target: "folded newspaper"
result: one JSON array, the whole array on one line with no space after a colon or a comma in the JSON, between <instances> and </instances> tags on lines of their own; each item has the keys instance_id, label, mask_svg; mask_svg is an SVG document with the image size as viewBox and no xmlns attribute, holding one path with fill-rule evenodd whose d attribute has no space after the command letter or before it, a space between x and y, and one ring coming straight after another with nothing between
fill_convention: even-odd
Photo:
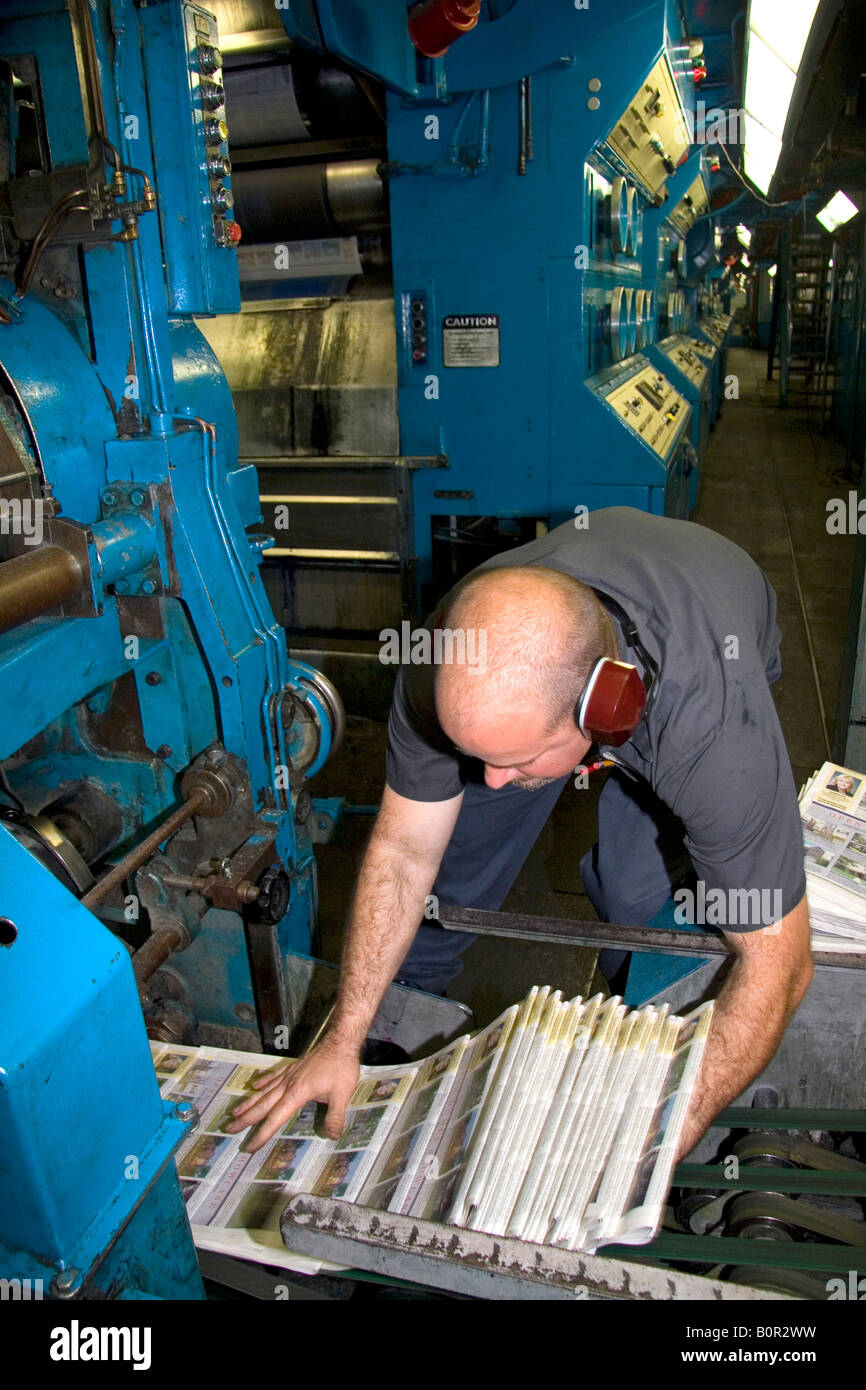
<instances>
[{"instance_id":1,"label":"folded newspaper","mask_svg":"<svg viewBox=\"0 0 866 1390\"><path fill-rule=\"evenodd\" d=\"M534 986L527 997L476 1034L464 1036L423 1061L397 1066L363 1068L339 1140L323 1138L324 1107L310 1102L255 1154L248 1151L250 1132L226 1134L233 1110L252 1091L252 1082L289 1059L219 1049L150 1044L163 1098L193 1103L201 1122L177 1152L177 1166L189 1219L198 1247L311 1273L322 1265L283 1248L278 1219L288 1200L298 1192L340 1198L377 1209L589 1252L606 1243L646 1244L659 1229L681 1134L708 1031L712 1001L685 1017L670 1016L666 1006L629 1010L618 997L562 1000L560 992Z\"/></svg>"},{"instance_id":2,"label":"folded newspaper","mask_svg":"<svg viewBox=\"0 0 866 1390\"><path fill-rule=\"evenodd\" d=\"M807 782L799 795L803 830L808 903L814 948L827 951L846 952L866 952L866 775L827 761Z\"/></svg>"}]
</instances>

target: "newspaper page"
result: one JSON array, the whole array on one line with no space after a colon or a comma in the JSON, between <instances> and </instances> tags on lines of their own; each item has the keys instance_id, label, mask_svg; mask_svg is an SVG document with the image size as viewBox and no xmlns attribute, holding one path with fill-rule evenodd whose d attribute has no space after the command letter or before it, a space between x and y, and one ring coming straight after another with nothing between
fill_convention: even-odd
<instances>
[{"instance_id":1,"label":"newspaper page","mask_svg":"<svg viewBox=\"0 0 866 1390\"><path fill-rule=\"evenodd\" d=\"M285 1250L278 1221L289 1198L299 1192L354 1200L395 1123L421 1064L364 1069L347 1111L344 1131L336 1142L327 1138L322 1127L326 1108L311 1102L300 1110L268 1143L255 1153L248 1152L249 1129L232 1135L225 1132L237 1105L252 1094L253 1082L290 1059L211 1048L150 1044L163 1098L177 1103L188 1100L200 1114L198 1128L182 1143L175 1158L195 1243L201 1247L311 1274L323 1267L322 1262Z\"/></svg>"},{"instance_id":2,"label":"newspaper page","mask_svg":"<svg viewBox=\"0 0 866 1390\"><path fill-rule=\"evenodd\" d=\"M805 785L800 796L808 902L813 930L813 943L817 948L840 951L862 951L866 945L866 776L827 761Z\"/></svg>"},{"instance_id":3,"label":"newspaper page","mask_svg":"<svg viewBox=\"0 0 866 1390\"><path fill-rule=\"evenodd\" d=\"M197 1246L306 1273L316 1273L324 1265L283 1246L279 1221L289 1197L306 1192L454 1225L587 1249L609 1239L640 1243L650 1240L658 1225L713 1005L708 1004L685 1019L665 1019L665 1010L628 1011L618 998L562 1001L559 991L535 987L521 1004L513 1006L481 1032L459 1038L429 1058L400 1066L363 1068L337 1141L324 1135L325 1107L310 1101L255 1153L249 1151L250 1130L227 1133L236 1106L252 1094L255 1081L293 1060L213 1048L150 1043L163 1099L193 1104L201 1119L176 1152L177 1172Z\"/></svg>"},{"instance_id":4,"label":"newspaper page","mask_svg":"<svg viewBox=\"0 0 866 1390\"><path fill-rule=\"evenodd\" d=\"M801 818L803 823L807 872L836 884L861 898L866 899L866 777L826 762L809 784L805 800L801 799ZM863 909L866 916L866 900Z\"/></svg>"},{"instance_id":5,"label":"newspaper page","mask_svg":"<svg viewBox=\"0 0 866 1390\"><path fill-rule=\"evenodd\" d=\"M679 1026L674 1053L648 1133L643 1155L637 1166L625 1213L614 1231L605 1228L604 1238L597 1243L646 1244L658 1233L669 1190L678 1148L712 1021L713 1001L707 1001L683 1019L672 1018L669 1022Z\"/></svg>"},{"instance_id":6,"label":"newspaper page","mask_svg":"<svg viewBox=\"0 0 866 1390\"><path fill-rule=\"evenodd\" d=\"M457 1045L427 1060L416 1079L413 1090L414 1100L406 1105L392 1142L387 1146L360 1200L366 1205L432 1220L444 1220L463 1170L468 1147L509 1037L510 1027L518 1011L516 1005L476 1035L459 1040L459 1053Z\"/></svg>"}]
</instances>

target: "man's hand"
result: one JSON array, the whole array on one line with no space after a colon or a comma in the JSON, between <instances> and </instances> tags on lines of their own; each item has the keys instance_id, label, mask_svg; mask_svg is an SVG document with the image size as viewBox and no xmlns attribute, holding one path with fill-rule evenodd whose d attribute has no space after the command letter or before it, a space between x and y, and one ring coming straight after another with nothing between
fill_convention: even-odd
<instances>
[{"instance_id":1,"label":"man's hand","mask_svg":"<svg viewBox=\"0 0 866 1390\"><path fill-rule=\"evenodd\" d=\"M415 802L402 797L386 786L377 820L363 861L352 907L336 1006L326 1034L309 1054L287 1068L280 1068L254 1085L260 1094L241 1103L227 1132L235 1133L257 1122L260 1126L249 1148L252 1152L262 1147L306 1103L313 1100L329 1105L325 1128L328 1138L337 1139L344 1128L345 1110L359 1080L359 1054L382 997L405 956L420 921L443 854L450 839L462 804L462 794L443 802Z\"/></svg>"},{"instance_id":2,"label":"man's hand","mask_svg":"<svg viewBox=\"0 0 866 1390\"><path fill-rule=\"evenodd\" d=\"M276 1068L272 1074L253 1084L260 1094L247 1100L237 1108L226 1132L235 1133L258 1122L259 1128L248 1148L252 1153L260 1148L309 1101L319 1101L329 1105L324 1128L329 1139L338 1139L344 1127L346 1108L357 1085L359 1076L359 1063L356 1049L341 1047L325 1038L309 1054L285 1068Z\"/></svg>"},{"instance_id":3,"label":"man's hand","mask_svg":"<svg viewBox=\"0 0 866 1390\"><path fill-rule=\"evenodd\" d=\"M785 1030L812 979L809 918L805 895L790 913L772 926L747 932L725 934L736 956L734 967L717 1000L691 1106L679 1147L678 1162L692 1150L718 1112L733 1101L761 1073L776 1052Z\"/></svg>"}]
</instances>

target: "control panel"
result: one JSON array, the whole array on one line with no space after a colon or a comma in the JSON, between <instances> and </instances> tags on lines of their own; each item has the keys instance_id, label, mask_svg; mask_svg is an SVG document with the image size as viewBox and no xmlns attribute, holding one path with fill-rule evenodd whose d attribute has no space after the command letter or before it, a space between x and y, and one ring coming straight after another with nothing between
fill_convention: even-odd
<instances>
[{"instance_id":1,"label":"control panel","mask_svg":"<svg viewBox=\"0 0 866 1390\"><path fill-rule=\"evenodd\" d=\"M708 369L702 356L694 350L691 340L681 337L673 337L659 343L659 350L665 354L679 371L690 381L700 388L707 379Z\"/></svg>"},{"instance_id":2,"label":"control panel","mask_svg":"<svg viewBox=\"0 0 866 1390\"><path fill-rule=\"evenodd\" d=\"M608 406L662 458L668 457L690 415L690 407L662 373L646 362L638 372L630 376L626 381L599 388Z\"/></svg>"},{"instance_id":3,"label":"control panel","mask_svg":"<svg viewBox=\"0 0 866 1390\"><path fill-rule=\"evenodd\" d=\"M638 179L653 197L660 192L667 178L673 173L690 144L690 135L679 94L667 57L663 54L644 83L617 122L607 138L608 146Z\"/></svg>"},{"instance_id":4,"label":"control panel","mask_svg":"<svg viewBox=\"0 0 866 1390\"><path fill-rule=\"evenodd\" d=\"M215 17L194 3L152 5L142 9L142 25L147 37L145 57L153 100L150 113L159 210L170 311L207 314L237 311L240 302L236 248L242 232L234 217L222 60Z\"/></svg>"},{"instance_id":5,"label":"control panel","mask_svg":"<svg viewBox=\"0 0 866 1390\"><path fill-rule=\"evenodd\" d=\"M687 343L689 348L698 358L709 366L715 359L718 349L712 345L697 338L682 338L683 342Z\"/></svg>"},{"instance_id":6,"label":"control panel","mask_svg":"<svg viewBox=\"0 0 866 1390\"><path fill-rule=\"evenodd\" d=\"M707 212L709 208L709 198L703 179L700 174L668 215L669 221L680 231L684 234L688 232L701 215Z\"/></svg>"},{"instance_id":7,"label":"control panel","mask_svg":"<svg viewBox=\"0 0 866 1390\"><path fill-rule=\"evenodd\" d=\"M720 323L718 318L701 320L700 328L715 345L720 348L724 345L726 331L726 327Z\"/></svg>"}]
</instances>

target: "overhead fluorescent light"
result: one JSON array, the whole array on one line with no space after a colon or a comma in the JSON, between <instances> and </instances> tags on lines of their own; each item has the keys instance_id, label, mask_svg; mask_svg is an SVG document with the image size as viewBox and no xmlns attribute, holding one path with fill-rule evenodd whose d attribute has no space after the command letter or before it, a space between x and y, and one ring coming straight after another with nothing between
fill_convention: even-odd
<instances>
[{"instance_id":1,"label":"overhead fluorescent light","mask_svg":"<svg viewBox=\"0 0 866 1390\"><path fill-rule=\"evenodd\" d=\"M781 150L781 140L770 132L752 115L747 113L745 119L745 147L744 162L746 174L763 193L768 190Z\"/></svg>"},{"instance_id":2,"label":"overhead fluorescent light","mask_svg":"<svg viewBox=\"0 0 866 1390\"><path fill-rule=\"evenodd\" d=\"M828 231L832 232L847 222L858 213L859 209L842 191L838 191L830 200L823 209L816 214L817 219Z\"/></svg>"},{"instance_id":3,"label":"overhead fluorescent light","mask_svg":"<svg viewBox=\"0 0 866 1390\"><path fill-rule=\"evenodd\" d=\"M749 38L744 104L747 111L753 115L778 138L782 137L796 77L796 71L791 69L754 31Z\"/></svg>"},{"instance_id":4,"label":"overhead fluorescent light","mask_svg":"<svg viewBox=\"0 0 866 1390\"><path fill-rule=\"evenodd\" d=\"M744 173L762 193L768 193L781 151L781 143L802 56L820 0L785 0L784 6L777 0L751 0L748 23L744 99L746 129L743 156Z\"/></svg>"},{"instance_id":5,"label":"overhead fluorescent light","mask_svg":"<svg viewBox=\"0 0 866 1390\"><path fill-rule=\"evenodd\" d=\"M749 248L751 243L752 235L751 229L739 223L736 228L736 232L738 239L743 246Z\"/></svg>"},{"instance_id":6,"label":"overhead fluorescent light","mask_svg":"<svg viewBox=\"0 0 866 1390\"><path fill-rule=\"evenodd\" d=\"M748 179L764 194L768 192L775 168L775 163L760 162L749 155L747 150L744 155L744 171Z\"/></svg>"},{"instance_id":7,"label":"overhead fluorescent light","mask_svg":"<svg viewBox=\"0 0 866 1390\"><path fill-rule=\"evenodd\" d=\"M778 265L774 264L769 267L767 273L770 278L775 278L777 271L777 266Z\"/></svg>"},{"instance_id":8,"label":"overhead fluorescent light","mask_svg":"<svg viewBox=\"0 0 866 1390\"><path fill-rule=\"evenodd\" d=\"M820 0L785 0L785 4L780 4L780 0L752 0L749 18L750 28L757 33L794 72L798 70L808 35Z\"/></svg>"}]
</instances>

